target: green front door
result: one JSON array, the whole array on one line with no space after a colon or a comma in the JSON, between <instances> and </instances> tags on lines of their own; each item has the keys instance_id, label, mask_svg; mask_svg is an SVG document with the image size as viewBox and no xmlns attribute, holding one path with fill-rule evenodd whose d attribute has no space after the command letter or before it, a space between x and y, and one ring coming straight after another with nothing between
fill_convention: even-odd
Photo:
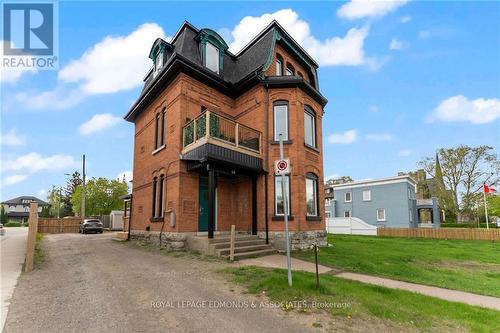
<instances>
[{"instance_id":1,"label":"green front door","mask_svg":"<svg viewBox=\"0 0 500 333\"><path fill-rule=\"evenodd\" d=\"M208 231L208 194L209 196L208 189L208 179L205 177L199 177L199 212L198 231Z\"/></svg>"}]
</instances>

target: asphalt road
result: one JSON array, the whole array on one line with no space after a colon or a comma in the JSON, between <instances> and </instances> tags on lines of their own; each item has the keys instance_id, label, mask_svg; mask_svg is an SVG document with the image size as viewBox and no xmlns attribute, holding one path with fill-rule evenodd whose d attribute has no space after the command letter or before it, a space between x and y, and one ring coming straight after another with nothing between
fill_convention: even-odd
<instances>
[{"instance_id":1,"label":"asphalt road","mask_svg":"<svg viewBox=\"0 0 500 333\"><path fill-rule=\"evenodd\" d=\"M0 258L1 272L0 278L1 286L1 316L0 328L4 328L5 321L9 307L9 302L21 272L25 257L28 228L22 227L18 227L14 228L5 228L5 235L0 237L0 246L1 260Z\"/></svg>"},{"instance_id":2,"label":"asphalt road","mask_svg":"<svg viewBox=\"0 0 500 333\"><path fill-rule=\"evenodd\" d=\"M253 309L252 304L258 304L263 299L247 294L243 294L240 289L225 280L216 270L227 264L205 261L186 256L177 257L144 250L111 241L112 234L94 235L66 234L46 235L44 243L47 258L42 267L28 274L22 274L13 296L4 332L160 332L298 332L317 331L304 316L299 316L276 309L258 306Z\"/></svg>"}]
</instances>

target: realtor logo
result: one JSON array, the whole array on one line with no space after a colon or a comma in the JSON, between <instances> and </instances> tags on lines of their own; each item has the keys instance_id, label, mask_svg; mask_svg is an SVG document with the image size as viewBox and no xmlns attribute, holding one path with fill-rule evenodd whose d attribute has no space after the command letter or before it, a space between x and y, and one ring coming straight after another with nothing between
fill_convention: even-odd
<instances>
[{"instance_id":1,"label":"realtor logo","mask_svg":"<svg viewBox=\"0 0 500 333\"><path fill-rule=\"evenodd\" d=\"M57 60L58 43L57 28L57 3L48 1L38 2L14 2L2 2L3 58L2 64L4 68L34 67L40 69L54 69L54 64Z\"/></svg>"}]
</instances>

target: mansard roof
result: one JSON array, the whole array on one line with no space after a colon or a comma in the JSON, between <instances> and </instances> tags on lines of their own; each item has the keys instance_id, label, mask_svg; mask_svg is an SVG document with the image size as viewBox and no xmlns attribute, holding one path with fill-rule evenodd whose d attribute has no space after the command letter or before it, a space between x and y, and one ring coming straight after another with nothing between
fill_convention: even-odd
<instances>
[{"instance_id":1,"label":"mansard roof","mask_svg":"<svg viewBox=\"0 0 500 333\"><path fill-rule=\"evenodd\" d=\"M228 45L218 33L210 29L197 29L186 20L169 43L160 38L155 41L150 52L150 57L153 61L157 51L161 46L166 49L163 66L160 73L153 75L154 68L150 69L144 80L145 84L140 96L124 118L131 122L154 97L167 84L180 72L185 72L212 87L231 97L236 97L257 83L264 82L278 86L284 84L306 87L309 94L323 106L328 101L320 94L317 76L318 65L312 58L276 21L272 22L235 55L228 50ZM311 78L311 83L307 83L300 77L291 76L282 80L267 80L263 74L271 64L276 43L280 43L308 72ZM203 64L202 54L200 50L200 42L203 38L216 45L223 53L221 57L224 68L218 74L207 69Z\"/></svg>"}]
</instances>

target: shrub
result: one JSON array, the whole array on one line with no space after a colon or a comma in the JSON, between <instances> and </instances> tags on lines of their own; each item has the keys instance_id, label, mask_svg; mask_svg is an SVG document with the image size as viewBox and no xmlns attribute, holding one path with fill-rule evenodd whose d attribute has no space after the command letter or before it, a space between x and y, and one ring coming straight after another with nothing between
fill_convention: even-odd
<instances>
[{"instance_id":1,"label":"shrub","mask_svg":"<svg viewBox=\"0 0 500 333\"><path fill-rule=\"evenodd\" d=\"M13 222L11 221L4 225L6 227L20 227L23 225L19 222Z\"/></svg>"}]
</instances>

